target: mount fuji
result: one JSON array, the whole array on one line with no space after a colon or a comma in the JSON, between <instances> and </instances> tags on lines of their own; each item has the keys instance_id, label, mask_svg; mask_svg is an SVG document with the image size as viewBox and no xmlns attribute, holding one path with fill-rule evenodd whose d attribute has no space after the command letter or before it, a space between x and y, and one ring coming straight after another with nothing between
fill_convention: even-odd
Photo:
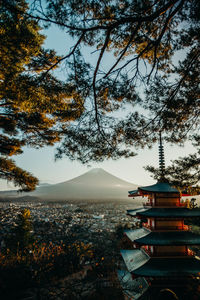
<instances>
[{"instance_id":1,"label":"mount fuji","mask_svg":"<svg viewBox=\"0 0 200 300\"><path fill-rule=\"evenodd\" d=\"M34 192L29 193L29 195L38 197L42 199L51 200L128 200L128 191L135 189L139 186L125 181L111 174L100 168L95 168L77 177L67 181L61 183L45 186L41 186L37 188Z\"/></svg>"}]
</instances>

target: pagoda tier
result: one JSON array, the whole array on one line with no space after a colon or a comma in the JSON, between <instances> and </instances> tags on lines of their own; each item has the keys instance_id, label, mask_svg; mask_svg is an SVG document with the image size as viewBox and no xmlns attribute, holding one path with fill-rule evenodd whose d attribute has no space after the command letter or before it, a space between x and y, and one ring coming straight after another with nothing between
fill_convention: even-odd
<instances>
[{"instance_id":1,"label":"pagoda tier","mask_svg":"<svg viewBox=\"0 0 200 300\"><path fill-rule=\"evenodd\" d=\"M175 188L174 188L166 182L159 182L155 184L150 186L140 187L139 186L138 190L129 191L128 194L129 192L130 197L134 197L136 195L148 194L155 193L178 193L179 195L179 191Z\"/></svg>"},{"instance_id":2,"label":"pagoda tier","mask_svg":"<svg viewBox=\"0 0 200 300\"><path fill-rule=\"evenodd\" d=\"M131 272L135 271L136 270L146 263L150 258L148 254L143 250L139 249L134 249L136 250L121 250L120 252L126 265L128 271Z\"/></svg>"},{"instance_id":3,"label":"pagoda tier","mask_svg":"<svg viewBox=\"0 0 200 300\"><path fill-rule=\"evenodd\" d=\"M141 229L131 230L125 230L124 232L127 237L134 243L138 244L139 245L176 245L174 246L183 245L200 245L200 235L189 231L169 231L163 232L153 231L155 232L149 231L150 230L143 228L139 228Z\"/></svg>"},{"instance_id":4,"label":"pagoda tier","mask_svg":"<svg viewBox=\"0 0 200 300\"><path fill-rule=\"evenodd\" d=\"M124 299L131 299L129 298L136 300L140 298L148 289L148 283L144 277L138 277L135 279L133 279L131 273L127 271L123 270L118 270L118 277L121 283L122 288L125 294L126 294L126 298Z\"/></svg>"},{"instance_id":5,"label":"pagoda tier","mask_svg":"<svg viewBox=\"0 0 200 300\"><path fill-rule=\"evenodd\" d=\"M121 250L121 254L128 270L132 274L137 276L151 277L176 277L174 278L183 277L189 277L194 276L196 277L200 275L200 260L192 257L161 257L157 258L148 256L143 250L135 249L137 250Z\"/></svg>"},{"instance_id":6,"label":"pagoda tier","mask_svg":"<svg viewBox=\"0 0 200 300\"><path fill-rule=\"evenodd\" d=\"M129 191L129 197L136 197L140 196L149 198L141 208L126 211L128 215L141 220L142 228L134 230L125 230L125 234L129 240L130 250L121 250L121 255L123 259L126 270L130 283L137 278L144 278L151 286L151 290L155 291L159 285L163 288L173 288L181 293L186 282L191 279L200 277L200 258L196 257L189 247L192 245L200 245L200 236L190 231L190 227L184 223L184 219L200 217L200 210L196 209L190 209L187 207L188 203L181 203L180 191L168 183L165 177L165 169L164 152L162 142L161 133L160 131L159 158L159 173L160 179L156 184L138 188L137 190ZM141 296L145 293L142 291L140 295ZM155 299L156 292L152 299ZM127 299L135 299L130 297Z\"/></svg>"},{"instance_id":7,"label":"pagoda tier","mask_svg":"<svg viewBox=\"0 0 200 300\"><path fill-rule=\"evenodd\" d=\"M128 215L142 220L142 227L134 230L125 230L125 234L132 243L132 250L121 250L121 254L128 272L130 273L129 278L140 278L144 277L147 281L151 281L155 278L157 283L158 277L163 282L163 278L170 279L174 278L174 283L179 278L192 278L200 276L200 259L196 258L193 253L188 247L192 245L200 245L200 235L194 233L190 231L190 227L184 223L184 219L191 218L200 217L200 210L196 209L190 209L186 207L180 202L180 195L179 191L166 182L158 182L157 184L145 187L139 187L138 190L129 192L129 196L133 197L142 196L148 197L148 201L144 207L127 211Z\"/></svg>"},{"instance_id":8,"label":"pagoda tier","mask_svg":"<svg viewBox=\"0 0 200 300\"><path fill-rule=\"evenodd\" d=\"M137 217L150 218L154 217L159 218L187 218L200 217L200 210L198 210L194 209L194 210L187 208L180 207L176 207L174 208L159 208L141 209L143 208L136 210L127 210L127 214L134 217L137 216Z\"/></svg>"}]
</instances>

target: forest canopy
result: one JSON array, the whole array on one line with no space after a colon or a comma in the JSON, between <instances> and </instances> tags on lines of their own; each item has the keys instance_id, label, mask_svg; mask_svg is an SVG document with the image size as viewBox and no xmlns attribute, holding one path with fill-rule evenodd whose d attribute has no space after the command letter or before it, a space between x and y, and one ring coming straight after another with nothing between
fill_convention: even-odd
<instances>
[{"instance_id":1,"label":"forest canopy","mask_svg":"<svg viewBox=\"0 0 200 300\"><path fill-rule=\"evenodd\" d=\"M12 145L18 143L21 134L20 143L30 143L38 147L61 140L56 156L60 158L64 155L85 163L93 160L98 161L109 158L132 157L138 149L152 146L158 139L160 131L167 142L182 144L188 139L198 150L193 156L179 160L180 173L186 170L184 162L188 159L187 172L192 172L194 185L199 181L200 147L199 121L200 117L199 77L200 63L200 2L196 0L146 0L142 1L120 0L109 0L105 1L89 0L76 1L72 0L39 0L29 1L29 5L24 1L11 1L5 0L1 14L4 26L2 32L5 49L1 55L3 63L1 87L2 95L1 100L3 127L4 132L12 132L15 138L8 140ZM42 48L44 37L39 33L41 28L49 28L56 25L72 41L63 56L57 56L55 51ZM55 78L54 71L58 66L66 69L65 78L59 79ZM26 41L21 41L22 27L27 30ZM20 43L13 42L12 30L15 30L15 37ZM20 152L21 146L15 146L15 153ZM33 44L30 50L27 44L30 39ZM10 55L5 59L6 50ZM4 118L6 107L8 113ZM29 139L30 134L33 138Z\"/></svg>"}]
</instances>

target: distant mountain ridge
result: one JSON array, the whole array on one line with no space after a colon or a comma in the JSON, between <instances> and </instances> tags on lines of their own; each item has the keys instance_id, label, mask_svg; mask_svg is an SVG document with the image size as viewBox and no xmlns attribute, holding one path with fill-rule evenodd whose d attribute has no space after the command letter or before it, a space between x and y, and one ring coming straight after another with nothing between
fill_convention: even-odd
<instances>
[{"instance_id":1,"label":"distant mountain ridge","mask_svg":"<svg viewBox=\"0 0 200 300\"><path fill-rule=\"evenodd\" d=\"M124 200L128 199L128 190L133 189L137 186L121 179L111 174L100 168L95 168L79 176L67 181L46 187L41 187L31 194L35 196L46 199L71 200L82 200L80 199L89 200L124 199Z\"/></svg>"},{"instance_id":2,"label":"distant mountain ridge","mask_svg":"<svg viewBox=\"0 0 200 300\"><path fill-rule=\"evenodd\" d=\"M127 185L132 185L132 184L117 177L104 170L101 168L95 168L79 176L67 181L56 184L56 185L60 185L72 183L81 184L88 184L88 183L100 186L104 186L115 185L115 186L122 185L126 186Z\"/></svg>"},{"instance_id":3,"label":"distant mountain ridge","mask_svg":"<svg viewBox=\"0 0 200 300\"><path fill-rule=\"evenodd\" d=\"M79 176L67 181L59 183L46 186L40 186L33 192L27 194L41 199L50 200L102 200L128 200L128 191L135 189L139 186L125 181L111 174L100 168L95 168Z\"/></svg>"}]
</instances>

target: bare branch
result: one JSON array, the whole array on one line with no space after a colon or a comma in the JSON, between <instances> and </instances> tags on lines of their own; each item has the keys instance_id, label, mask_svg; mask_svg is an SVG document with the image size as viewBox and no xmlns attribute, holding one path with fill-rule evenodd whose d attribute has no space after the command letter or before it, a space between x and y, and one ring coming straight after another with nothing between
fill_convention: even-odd
<instances>
[{"instance_id":1,"label":"bare branch","mask_svg":"<svg viewBox=\"0 0 200 300\"><path fill-rule=\"evenodd\" d=\"M66 56L62 57L54 64L44 73L43 72L43 77L42 75L43 79L50 71L56 67L59 63L68 58L75 53L75 51L81 42L81 41L83 38L85 34L85 32L83 32L80 37L76 43L73 47L71 51Z\"/></svg>"},{"instance_id":2,"label":"bare branch","mask_svg":"<svg viewBox=\"0 0 200 300\"><path fill-rule=\"evenodd\" d=\"M115 63L106 74L104 77L105 78L109 76L109 75L112 71L118 64L121 60L125 54L128 48L131 44L131 42L132 42L135 35L137 33L139 29L141 24L139 23L141 22L139 22L135 29L132 33L128 42L126 46L123 50L121 54Z\"/></svg>"},{"instance_id":3,"label":"bare branch","mask_svg":"<svg viewBox=\"0 0 200 300\"><path fill-rule=\"evenodd\" d=\"M111 32L111 30L108 30L107 33L104 43L104 44L101 50L96 66L94 73L92 87L93 85L93 93L94 97L95 111L96 120L98 127L98 128L101 132L100 127L98 116L98 108L97 103L96 86L96 80L97 74L99 67L101 61L104 53L108 44Z\"/></svg>"},{"instance_id":4,"label":"bare branch","mask_svg":"<svg viewBox=\"0 0 200 300\"><path fill-rule=\"evenodd\" d=\"M151 71L148 76L148 81L149 81L152 74L155 68L157 59L157 53L158 47L164 35L164 33L165 33L168 26L168 25L173 17L182 6L185 0L182 0L179 4L170 15L170 12L169 15L166 20L158 39L154 42L155 46L154 53L154 60L153 65L151 69Z\"/></svg>"}]
</instances>

